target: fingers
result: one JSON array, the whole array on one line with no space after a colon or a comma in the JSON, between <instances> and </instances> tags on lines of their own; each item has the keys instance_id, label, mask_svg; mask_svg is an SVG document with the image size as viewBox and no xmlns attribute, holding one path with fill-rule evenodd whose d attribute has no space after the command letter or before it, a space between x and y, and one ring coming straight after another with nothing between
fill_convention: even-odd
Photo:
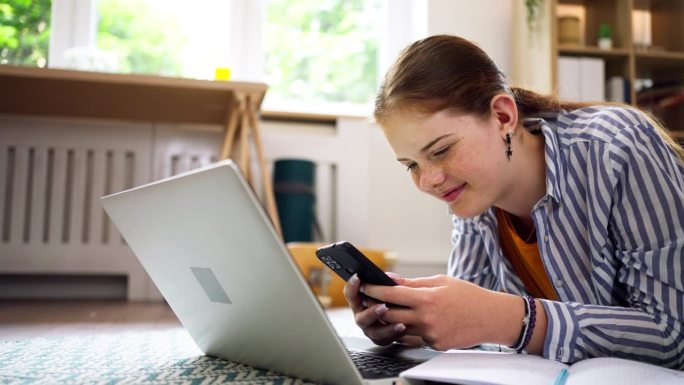
<instances>
[{"instance_id":1,"label":"fingers","mask_svg":"<svg viewBox=\"0 0 684 385\"><path fill-rule=\"evenodd\" d=\"M361 329L365 329L371 326L379 321L388 310L387 306L384 304L380 304L366 309L355 314L355 322Z\"/></svg>"},{"instance_id":2,"label":"fingers","mask_svg":"<svg viewBox=\"0 0 684 385\"><path fill-rule=\"evenodd\" d=\"M446 285L451 278L447 276L443 275L433 275L435 276L428 277L412 278L414 279L403 278L401 285L414 288L426 287L430 287L441 286Z\"/></svg>"},{"instance_id":3,"label":"fingers","mask_svg":"<svg viewBox=\"0 0 684 385\"><path fill-rule=\"evenodd\" d=\"M423 289L417 289L400 285L396 286L383 286L366 284L362 284L359 290L367 296L371 297L381 302L404 306L413 307L418 304L420 294L418 291Z\"/></svg>"},{"instance_id":4,"label":"fingers","mask_svg":"<svg viewBox=\"0 0 684 385\"><path fill-rule=\"evenodd\" d=\"M426 289L448 285L452 278L442 275L431 276L433 277L416 278L412 279L399 277L400 285L396 286L382 286L366 284L362 283L359 289L361 292L382 302L390 303L410 307L417 307L421 302Z\"/></svg>"},{"instance_id":5,"label":"fingers","mask_svg":"<svg viewBox=\"0 0 684 385\"><path fill-rule=\"evenodd\" d=\"M410 347L422 347L427 345L427 344L423 339L422 337L415 335L410 335L406 334L397 339L397 342Z\"/></svg>"},{"instance_id":6,"label":"fingers","mask_svg":"<svg viewBox=\"0 0 684 385\"><path fill-rule=\"evenodd\" d=\"M348 281L343 288L343 294L350 305L354 313L361 311L364 309L382 303L359 292L362 284L355 273ZM401 277L395 274L400 279Z\"/></svg>"},{"instance_id":7,"label":"fingers","mask_svg":"<svg viewBox=\"0 0 684 385\"><path fill-rule=\"evenodd\" d=\"M359 291L361 283L357 275L355 273L348 281L345 285L343 289L343 293L352 310L355 314L364 310L366 306L363 305L362 300L362 296Z\"/></svg>"},{"instance_id":8,"label":"fingers","mask_svg":"<svg viewBox=\"0 0 684 385\"><path fill-rule=\"evenodd\" d=\"M355 320L357 325L363 330L364 334L370 338L376 343L380 345L384 345L395 340L406 330L406 326L403 324L391 324L382 319L390 309L384 304L378 304L364 310L355 314Z\"/></svg>"},{"instance_id":9,"label":"fingers","mask_svg":"<svg viewBox=\"0 0 684 385\"><path fill-rule=\"evenodd\" d=\"M361 301L362 305L366 308L381 304L383 302L380 302L371 297L365 296L367 295L362 295Z\"/></svg>"},{"instance_id":10,"label":"fingers","mask_svg":"<svg viewBox=\"0 0 684 385\"><path fill-rule=\"evenodd\" d=\"M363 331L365 335L378 345L387 345L397 340L407 328L404 324L389 324L381 318L389 311L387 305L365 295L360 292L361 283L356 275L352 276L344 287L343 292L354 313L356 323Z\"/></svg>"},{"instance_id":11,"label":"fingers","mask_svg":"<svg viewBox=\"0 0 684 385\"><path fill-rule=\"evenodd\" d=\"M404 325L389 325L385 325L375 326L364 330L364 334L373 341L376 345L387 345L396 341L401 338L403 333L405 329Z\"/></svg>"},{"instance_id":12,"label":"fingers","mask_svg":"<svg viewBox=\"0 0 684 385\"><path fill-rule=\"evenodd\" d=\"M383 321L389 324L396 324L413 325L417 324L418 315L417 315L415 310L410 308L404 308L391 307L387 311L383 311L379 316L379 320Z\"/></svg>"}]
</instances>

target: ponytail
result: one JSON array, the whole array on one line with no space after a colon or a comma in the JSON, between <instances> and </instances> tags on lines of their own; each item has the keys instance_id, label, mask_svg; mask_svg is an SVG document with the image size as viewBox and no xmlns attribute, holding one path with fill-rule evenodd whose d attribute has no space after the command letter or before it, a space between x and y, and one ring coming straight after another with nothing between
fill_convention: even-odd
<instances>
[{"instance_id":1,"label":"ponytail","mask_svg":"<svg viewBox=\"0 0 684 385\"><path fill-rule=\"evenodd\" d=\"M597 103L577 102L563 101L554 96L548 95L542 95L525 89L512 87L511 91L517 104L519 114L522 118L531 117L546 112L558 112L561 110L572 110L585 107L600 105L612 105L637 110L646 117L649 122L657 131L664 141L684 163L684 149L666 128L662 121L649 112L627 104L608 102Z\"/></svg>"}]
</instances>

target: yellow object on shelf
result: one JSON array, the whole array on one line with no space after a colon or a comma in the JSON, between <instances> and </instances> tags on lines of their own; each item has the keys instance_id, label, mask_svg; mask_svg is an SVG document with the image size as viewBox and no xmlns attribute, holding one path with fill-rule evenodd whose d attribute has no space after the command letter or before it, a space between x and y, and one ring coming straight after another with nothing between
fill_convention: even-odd
<instances>
[{"instance_id":1,"label":"yellow object on shelf","mask_svg":"<svg viewBox=\"0 0 684 385\"><path fill-rule=\"evenodd\" d=\"M231 74L231 69L227 67L217 67L215 70L215 80L222 80L226 81L230 80Z\"/></svg>"},{"instance_id":2,"label":"yellow object on shelf","mask_svg":"<svg viewBox=\"0 0 684 385\"><path fill-rule=\"evenodd\" d=\"M561 44L573 44L577 45L581 44L580 23L580 19L575 16L561 16L558 20L558 39Z\"/></svg>"}]
</instances>

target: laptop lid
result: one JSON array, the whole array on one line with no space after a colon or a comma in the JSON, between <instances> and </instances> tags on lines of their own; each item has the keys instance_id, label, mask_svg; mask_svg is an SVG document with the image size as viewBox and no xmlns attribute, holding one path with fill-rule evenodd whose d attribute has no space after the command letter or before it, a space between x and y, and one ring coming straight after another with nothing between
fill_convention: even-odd
<instances>
[{"instance_id":1,"label":"laptop lid","mask_svg":"<svg viewBox=\"0 0 684 385\"><path fill-rule=\"evenodd\" d=\"M202 351L210 355L319 382L346 384L362 384L362 379L317 300L300 273L252 191L233 162L226 160L200 169L102 198L104 208L177 316Z\"/></svg>"}]
</instances>

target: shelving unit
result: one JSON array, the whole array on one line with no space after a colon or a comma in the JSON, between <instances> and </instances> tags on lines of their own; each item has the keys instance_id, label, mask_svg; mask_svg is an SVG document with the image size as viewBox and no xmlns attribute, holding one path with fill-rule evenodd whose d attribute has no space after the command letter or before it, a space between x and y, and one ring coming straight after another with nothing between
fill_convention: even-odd
<instances>
[{"instance_id":1,"label":"shelving unit","mask_svg":"<svg viewBox=\"0 0 684 385\"><path fill-rule=\"evenodd\" d=\"M684 0L551 0L549 9L551 29L551 72L553 89L558 91L558 58L562 56L601 58L605 64L605 79L616 76L626 79L629 85L630 103L649 110L659 117L680 141L684 140ZM581 40L579 44L560 44L559 32L559 15L569 14L579 14ZM635 31L641 30L632 15L645 12L650 13L650 45L639 45L634 38ZM608 24L612 31L612 49L600 49L597 43L599 28L602 23ZM658 107L654 104L639 103L646 96L645 92L667 94L670 98L669 107ZM655 87L648 89L636 89L643 80L652 81Z\"/></svg>"}]
</instances>

